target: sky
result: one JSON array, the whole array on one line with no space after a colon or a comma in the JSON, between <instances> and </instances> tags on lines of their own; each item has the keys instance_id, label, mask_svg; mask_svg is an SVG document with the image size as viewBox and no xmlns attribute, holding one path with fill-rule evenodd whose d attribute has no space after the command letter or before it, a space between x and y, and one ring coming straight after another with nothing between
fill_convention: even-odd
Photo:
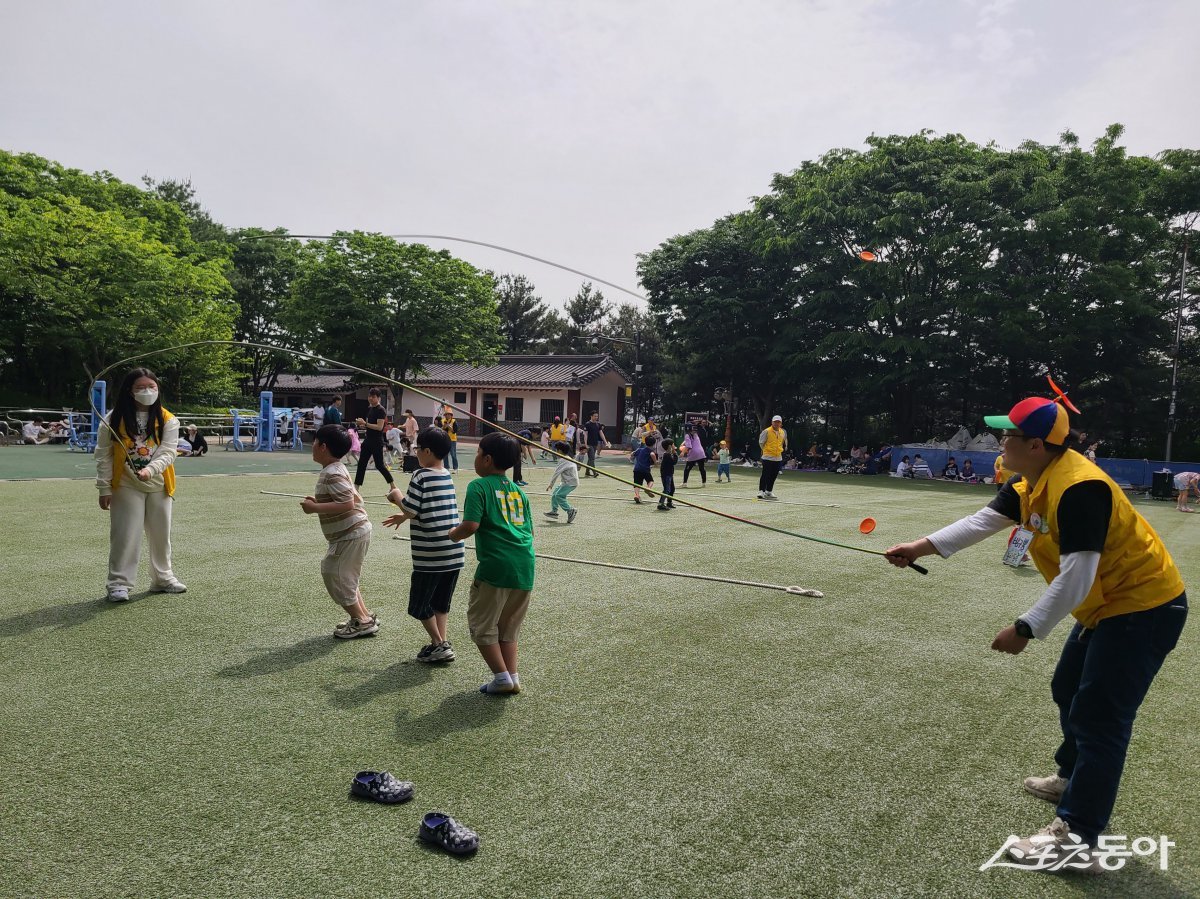
<instances>
[{"instance_id":1,"label":"sky","mask_svg":"<svg viewBox=\"0 0 1200 899\"><path fill-rule=\"evenodd\" d=\"M635 256L746 206L769 189L771 177L838 147L860 148L870 134L959 133L974 141L1012 148L1027 138L1049 144L1069 128L1088 146L1113 121L1125 125L1124 144L1136 155L1200 145L1200 116L1187 99L1200 71L1193 39L1200 29L1200 4L1192 0L740 0L592 0L342 0L336 3L208 0L201 3L42 0L7 4L0 13L0 148L44 156L85 171L108 170L122 179L190 179L213 218L230 227L283 227L298 235L357 229L393 234L446 235L500 245L560 263L639 293ZM526 275L549 305L559 306L579 289L581 277L516 256L461 243L425 240L483 268ZM607 299L642 305L627 294L602 286Z\"/></svg>"}]
</instances>

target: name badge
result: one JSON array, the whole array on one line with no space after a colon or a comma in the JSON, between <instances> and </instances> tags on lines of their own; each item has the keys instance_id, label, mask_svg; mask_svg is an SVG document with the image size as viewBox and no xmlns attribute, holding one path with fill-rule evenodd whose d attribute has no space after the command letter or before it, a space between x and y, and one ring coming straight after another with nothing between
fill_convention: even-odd
<instances>
[{"instance_id":1,"label":"name badge","mask_svg":"<svg viewBox=\"0 0 1200 899\"><path fill-rule=\"evenodd\" d=\"M1003 558L1003 564L1016 568L1020 566L1034 537L1034 532L1024 527L1016 528L1011 538Z\"/></svg>"}]
</instances>

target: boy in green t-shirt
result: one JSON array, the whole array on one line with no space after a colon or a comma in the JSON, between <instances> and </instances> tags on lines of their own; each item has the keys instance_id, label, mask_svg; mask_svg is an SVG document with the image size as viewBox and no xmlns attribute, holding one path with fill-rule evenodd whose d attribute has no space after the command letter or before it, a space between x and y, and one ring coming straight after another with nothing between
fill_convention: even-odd
<instances>
[{"instance_id":1,"label":"boy in green t-shirt","mask_svg":"<svg viewBox=\"0 0 1200 899\"><path fill-rule=\"evenodd\" d=\"M457 542L475 534L475 550L478 563L469 595L468 626L471 637L493 674L493 680L480 687L480 692L491 694L519 693L521 688L517 672L517 637L529 604L534 578L534 564L532 521L527 496L505 473L520 459L521 447L514 438L494 431L481 439L473 464L479 477L468 485L462 515L462 523L449 531L448 538Z\"/></svg>"}]
</instances>

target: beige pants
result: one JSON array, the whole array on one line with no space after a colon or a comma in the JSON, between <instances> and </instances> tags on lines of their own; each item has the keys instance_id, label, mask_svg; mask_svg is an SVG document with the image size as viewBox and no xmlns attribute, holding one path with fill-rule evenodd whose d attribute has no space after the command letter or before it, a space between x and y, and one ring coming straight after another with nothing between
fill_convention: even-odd
<instances>
[{"instance_id":1,"label":"beige pants","mask_svg":"<svg viewBox=\"0 0 1200 899\"><path fill-rule=\"evenodd\" d=\"M368 533L356 538L330 543L321 564L321 572L327 591L334 602L343 607L353 606L362 599L359 587L362 567L372 536Z\"/></svg>"},{"instance_id":2,"label":"beige pants","mask_svg":"<svg viewBox=\"0 0 1200 899\"><path fill-rule=\"evenodd\" d=\"M173 500L162 491L145 493L129 487L113 490L110 512L110 551L107 587L133 588L140 556L143 532L148 540L151 574L151 588L165 586L175 582L171 561L171 527Z\"/></svg>"}]
</instances>

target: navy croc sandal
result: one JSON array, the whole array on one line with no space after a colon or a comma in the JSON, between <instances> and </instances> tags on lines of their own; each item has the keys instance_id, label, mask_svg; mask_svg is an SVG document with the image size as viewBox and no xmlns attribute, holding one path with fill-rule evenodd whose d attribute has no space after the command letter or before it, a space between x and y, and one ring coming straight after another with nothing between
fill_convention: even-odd
<instances>
[{"instance_id":1,"label":"navy croc sandal","mask_svg":"<svg viewBox=\"0 0 1200 899\"><path fill-rule=\"evenodd\" d=\"M423 841L439 847L453 854L464 855L476 851L479 846L479 838L477 834L457 822L451 817L439 811L432 811L425 815L419 827L418 837Z\"/></svg>"},{"instance_id":2,"label":"navy croc sandal","mask_svg":"<svg viewBox=\"0 0 1200 899\"><path fill-rule=\"evenodd\" d=\"M395 804L410 801L414 795L414 786L412 782L399 780L388 772L361 771L356 774L351 785L350 792L352 796L386 804Z\"/></svg>"}]
</instances>

